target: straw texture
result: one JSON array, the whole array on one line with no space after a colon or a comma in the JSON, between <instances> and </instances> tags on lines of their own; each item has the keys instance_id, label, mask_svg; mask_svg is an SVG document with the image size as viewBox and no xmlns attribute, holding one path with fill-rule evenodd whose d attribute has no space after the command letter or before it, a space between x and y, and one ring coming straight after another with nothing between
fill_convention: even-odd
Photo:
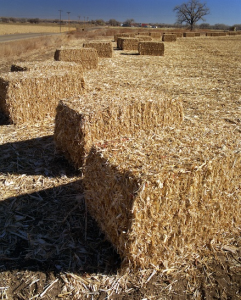
<instances>
[{"instance_id":1,"label":"straw texture","mask_svg":"<svg viewBox=\"0 0 241 300\"><path fill-rule=\"evenodd\" d=\"M183 35L183 37L195 37L195 33L193 32L184 32Z\"/></svg>"},{"instance_id":2,"label":"straw texture","mask_svg":"<svg viewBox=\"0 0 241 300\"><path fill-rule=\"evenodd\" d=\"M140 55L148 55L159 56L163 56L164 54L164 43L158 42L139 42L138 47L138 51Z\"/></svg>"},{"instance_id":3,"label":"straw texture","mask_svg":"<svg viewBox=\"0 0 241 300\"><path fill-rule=\"evenodd\" d=\"M76 47L78 48L72 47L71 48L65 47L67 48L63 48L57 49L54 56L55 60L60 61L64 61L80 63L82 64L83 68L88 70L91 69L96 69L98 66L98 57L97 50L92 48L82 48Z\"/></svg>"},{"instance_id":4,"label":"straw texture","mask_svg":"<svg viewBox=\"0 0 241 300\"><path fill-rule=\"evenodd\" d=\"M81 73L74 74L73 72L61 71L52 71L43 73L39 71L31 71L27 72L13 72L2 74L0 81L0 109L9 119L14 124L30 123L42 121L47 117L54 118L56 107L58 102L61 98L81 95L84 91L84 79Z\"/></svg>"},{"instance_id":5,"label":"straw texture","mask_svg":"<svg viewBox=\"0 0 241 300\"><path fill-rule=\"evenodd\" d=\"M97 50L98 56L98 57L105 58L111 58L113 53L112 43L110 42L88 42L90 43L85 43L84 42L83 47L88 48L93 48Z\"/></svg>"},{"instance_id":6,"label":"straw texture","mask_svg":"<svg viewBox=\"0 0 241 300\"><path fill-rule=\"evenodd\" d=\"M162 41L167 42L173 42L177 40L177 36L174 34L166 34L162 36Z\"/></svg>"},{"instance_id":7,"label":"straw texture","mask_svg":"<svg viewBox=\"0 0 241 300\"><path fill-rule=\"evenodd\" d=\"M103 93L92 95L87 94L78 99L74 100L61 101L58 105L55 126L55 142L57 147L77 169L82 167L86 156L90 150L95 141L110 140L122 135L129 137L135 136L141 132L157 132L165 126L179 126L183 120L183 109L181 101L167 98L162 94L158 93L147 92L143 89L134 90L124 89L122 91L112 95Z\"/></svg>"}]
</instances>

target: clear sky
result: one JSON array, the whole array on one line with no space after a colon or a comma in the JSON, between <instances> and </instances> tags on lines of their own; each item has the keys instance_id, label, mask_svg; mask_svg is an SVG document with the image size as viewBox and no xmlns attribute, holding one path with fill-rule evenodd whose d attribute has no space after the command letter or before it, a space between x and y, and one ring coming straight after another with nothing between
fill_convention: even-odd
<instances>
[{"instance_id":1,"label":"clear sky","mask_svg":"<svg viewBox=\"0 0 241 300\"><path fill-rule=\"evenodd\" d=\"M58 19L59 17L59 10L62 10L62 19L68 19L68 11L71 20L78 20L78 16L80 16L80 20L86 20L90 20L103 19L105 22L112 18L118 21L123 22L128 19L133 19L137 22L144 23L175 23L176 19L175 12L173 12L173 8L178 5L188 1L185 0L0 0L0 16L5 17L12 17ZM201 3L205 2L210 9L210 14L205 17L206 21L204 22L211 24L222 23L228 25L241 24L241 0L208 0L206 1L200 0Z\"/></svg>"}]
</instances>

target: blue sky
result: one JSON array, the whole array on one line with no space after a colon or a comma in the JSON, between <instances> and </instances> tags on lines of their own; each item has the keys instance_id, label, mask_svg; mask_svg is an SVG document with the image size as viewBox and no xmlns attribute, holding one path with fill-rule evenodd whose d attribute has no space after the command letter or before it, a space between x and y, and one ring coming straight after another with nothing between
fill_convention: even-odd
<instances>
[{"instance_id":1,"label":"blue sky","mask_svg":"<svg viewBox=\"0 0 241 300\"><path fill-rule=\"evenodd\" d=\"M0 0L0 16L9 17L38 18L55 19L59 19L59 10L62 9L62 18L67 20L68 16L67 12L70 11L70 20L78 20L78 16L80 16L80 20L88 20L102 19L106 21L112 18L122 22L128 19L133 19L137 22L150 23L174 23L176 19L173 9L176 5L180 5L187 0L101 0L30 0ZM205 17L207 23L211 24L222 23L229 25L241 24L241 0L208 0L206 1L200 0L201 3L205 2L210 9L210 14Z\"/></svg>"}]
</instances>

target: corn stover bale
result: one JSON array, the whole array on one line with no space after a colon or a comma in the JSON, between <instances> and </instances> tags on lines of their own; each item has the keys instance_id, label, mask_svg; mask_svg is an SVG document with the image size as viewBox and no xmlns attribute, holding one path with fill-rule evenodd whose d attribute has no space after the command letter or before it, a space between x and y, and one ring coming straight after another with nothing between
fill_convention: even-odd
<instances>
[{"instance_id":1,"label":"corn stover bale","mask_svg":"<svg viewBox=\"0 0 241 300\"><path fill-rule=\"evenodd\" d=\"M85 43L84 42L83 47L88 48L92 48L96 49L99 57L104 58L111 58L113 53L112 43L110 42L88 42L90 43Z\"/></svg>"},{"instance_id":2,"label":"corn stover bale","mask_svg":"<svg viewBox=\"0 0 241 300\"><path fill-rule=\"evenodd\" d=\"M75 62L55 61L45 61L43 62L36 61L32 62L18 62L14 64L11 67L11 71L13 72L26 71L35 71L37 70L42 71L46 71L53 70L60 71L64 70L74 72L81 74L83 73L83 68L81 64L73 63Z\"/></svg>"},{"instance_id":3,"label":"corn stover bale","mask_svg":"<svg viewBox=\"0 0 241 300\"><path fill-rule=\"evenodd\" d=\"M167 42L173 42L177 40L177 36L174 34L166 34L162 36L162 41Z\"/></svg>"},{"instance_id":4,"label":"corn stover bale","mask_svg":"<svg viewBox=\"0 0 241 300\"><path fill-rule=\"evenodd\" d=\"M183 109L182 102L178 99L168 99L162 94L155 92L148 92L142 89L122 89L122 91L117 91L116 94L104 94L103 92L98 94L86 94L77 99L73 100L61 101L57 108L54 137L57 149L64 153L66 157L77 169L82 167L87 154L95 141L112 139L122 135L129 137L134 136L140 132L159 132L164 126L180 126L183 120Z\"/></svg>"},{"instance_id":5,"label":"corn stover bale","mask_svg":"<svg viewBox=\"0 0 241 300\"><path fill-rule=\"evenodd\" d=\"M193 126L185 126L179 130L164 130L158 135L141 135L132 139L121 135L114 140L94 143L87 159L84 174L85 197L88 211L94 217L109 241L113 244L117 251L126 262L137 268L169 268L174 268L188 261L194 261L197 256L200 260L202 255L230 242L234 236L239 236L239 229L241 225L241 151L234 151L239 148L238 142L235 149L230 146L235 138L227 140L226 136L221 133L217 134L203 128L193 128Z\"/></svg>"},{"instance_id":6,"label":"corn stover bale","mask_svg":"<svg viewBox=\"0 0 241 300\"><path fill-rule=\"evenodd\" d=\"M183 37L195 37L195 32L184 32L183 35Z\"/></svg>"},{"instance_id":7,"label":"corn stover bale","mask_svg":"<svg viewBox=\"0 0 241 300\"><path fill-rule=\"evenodd\" d=\"M138 51L140 55L146 55L163 56L164 54L164 43L160 42L148 42L142 41L144 42L139 42L138 47Z\"/></svg>"},{"instance_id":8,"label":"corn stover bale","mask_svg":"<svg viewBox=\"0 0 241 300\"><path fill-rule=\"evenodd\" d=\"M63 61L74 62L82 64L83 68L88 70L91 69L96 69L98 66L98 55L97 50L93 48L89 48L71 47L70 48L66 47L62 47L59 49L57 49L54 56L55 60L59 61Z\"/></svg>"},{"instance_id":9,"label":"corn stover bale","mask_svg":"<svg viewBox=\"0 0 241 300\"><path fill-rule=\"evenodd\" d=\"M13 124L31 123L43 121L47 116L51 118L55 118L56 108L59 100L64 97L66 98L75 96L77 97L84 92L84 81L83 74L65 71L57 71L43 72L35 70L37 71L21 72L11 72L2 74L0 78L0 109L9 119Z\"/></svg>"}]
</instances>

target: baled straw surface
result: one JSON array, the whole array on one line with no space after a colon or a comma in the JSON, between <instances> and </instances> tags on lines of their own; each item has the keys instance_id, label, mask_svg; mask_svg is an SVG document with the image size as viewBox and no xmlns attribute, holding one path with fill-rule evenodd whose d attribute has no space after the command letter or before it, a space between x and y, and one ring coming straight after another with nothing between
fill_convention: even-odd
<instances>
[{"instance_id":1,"label":"baled straw surface","mask_svg":"<svg viewBox=\"0 0 241 300\"><path fill-rule=\"evenodd\" d=\"M110 140L122 135L129 137L134 136L140 132L155 132L166 126L178 126L182 123L183 117L183 111L182 104L179 100L165 98L161 93L148 93L143 89L138 90L130 89L124 89L113 94L105 93L87 94L78 99L74 100L61 101L57 108L55 132L55 142L58 149L65 154L66 158L78 168L82 167L85 159L92 146L95 141L106 140Z\"/></svg>"},{"instance_id":2,"label":"baled straw surface","mask_svg":"<svg viewBox=\"0 0 241 300\"><path fill-rule=\"evenodd\" d=\"M140 41L151 41L154 39L150 36L142 35L138 35L136 36L139 40Z\"/></svg>"},{"instance_id":3,"label":"baled straw surface","mask_svg":"<svg viewBox=\"0 0 241 300\"><path fill-rule=\"evenodd\" d=\"M37 71L21 72L11 72L2 74L0 81L0 109L9 119L13 124L21 124L26 122L30 123L43 121L47 117L54 118L56 107L58 102L61 98L81 95L84 91L84 79L82 73L76 73L65 71L52 71L43 73L36 70Z\"/></svg>"},{"instance_id":4,"label":"baled straw surface","mask_svg":"<svg viewBox=\"0 0 241 300\"><path fill-rule=\"evenodd\" d=\"M81 76L83 73L83 68L81 64L73 63L75 62L55 61L46 61L42 62L36 61L32 61L34 62L18 62L14 64L11 67L11 71L13 72L26 71L36 71L34 70L45 71L52 70L59 71L66 70L70 72L76 72L77 75L79 73Z\"/></svg>"},{"instance_id":5,"label":"baled straw surface","mask_svg":"<svg viewBox=\"0 0 241 300\"><path fill-rule=\"evenodd\" d=\"M170 34L173 34L177 36L178 37L183 37L183 33L181 32L173 32Z\"/></svg>"},{"instance_id":6,"label":"baled straw surface","mask_svg":"<svg viewBox=\"0 0 241 300\"><path fill-rule=\"evenodd\" d=\"M219 32L219 36L227 36L227 33L225 32Z\"/></svg>"},{"instance_id":7,"label":"baled straw surface","mask_svg":"<svg viewBox=\"0 0 241 300\"><path fill-rule=\"evenodd\" d=\"M200 32L195 32L195 37L200 37L201 36Z\"/></svg>"},{"instance_id":8,"label":"baled straw surface","mask_svg":"<svg viewBox=\"0 0 241 300\"><path fill-rule=\"evenodd\" d=\"M118 48L122 49L123 50L138 50L138 46L139 40L138 38L119 38L118 41Z\"/></svg>"},{"instance_id":9,"label":"baled straw surface","mask_svg":"<svg viewBox=\"0 0 241 300\"><path fill-rule=\"evenodd\" d=\"M138 51L140 55L148 55L159 56L163 56L164 54L164 43L158 42L139 42L138 47Z\"/></svg>"},{"instance_id":10,"label":"baled straw surface","mask_svg":"<svg viewBox=\"0 0 241 300\"><path fill-rule=\"evenodd\" d=\"M88 70L90 69L94 69L98 67L98 54L96 49L92 48L69 47L62 48L58 49L57 49L54 56L55 60L59 61L63 61L74 62L82 64L83 68Z\"/></svg>"},{"instance_id":11,"label":"baled straw surface","mask_svg":"<svg viewBox=\"0 0 241 300\"><path fill-rule=\"evenodd\" d=\"M104 57L111 58L113 53L113 49L112 44L111 42L103 42L99 41L101 42L93 42L85 43L84 42L83 47L89 48L93 48L97 50L98 56L103 58Z\"/></svg>"},{"instance_id":12,"label":"baled straw surface","mask_svg":"<svg viewBox=\"0 0 241 300\"><path fill-rule=\"evenodd\" d=\"M114 35L114 41L117 42L118 38L121 37L135 37L135 34L133 33L122 33Z\"/></svg>"},{"instance_id":13,"label":"baled straw surface","mask_svg":"<svg viewBox=\"0 0 241 300\"><path fill-rule=\"evenodd\" d=\"M95 144L86 162L84 181L85 187L85 197L88 209L103 231L125 261L137 268L154 268L158 269L168 264L169 268L174 267L186 260L193 260L212 249L224 245L231 234L238 236L241 223L241 159L240 144L234 142L235 134L231 135L228 140L223 132L211 132L206 127L195 126L191 123L178 130L165 130L158 134L142 135L129 139L121 135L115 140Z\"/></svg>"},{"instance_id":14,"label":"baled straw surface","mask_svg":"<svg viewBox=\"0 0 241 300\"><path fill-rule=\"evenodd\" d=\"M195 33L193 32L184 32L183 35L183 37L195 37Z\"/></svg>"},{"instance_id":15,"label":"baled straw surface","mask_svg":"<svg viewBox=\"0 0 241 300\"><path fill-rule=\"evenodd\" d=\"M162 37L162 33L160 32L150 32L149 34L152 38L159 39Z\"/></svg>"},{"instance_id":16,"label":"baled straw surface","mask_svg":"<svg viewBox=\"0 0 241 300\"><path fill-rule=\"evenodd\" d=\"M162 41L167 42L173 42L177 40L177 36L174 34L166 34L162 36Z\"/></svg>"}]
</instances>

